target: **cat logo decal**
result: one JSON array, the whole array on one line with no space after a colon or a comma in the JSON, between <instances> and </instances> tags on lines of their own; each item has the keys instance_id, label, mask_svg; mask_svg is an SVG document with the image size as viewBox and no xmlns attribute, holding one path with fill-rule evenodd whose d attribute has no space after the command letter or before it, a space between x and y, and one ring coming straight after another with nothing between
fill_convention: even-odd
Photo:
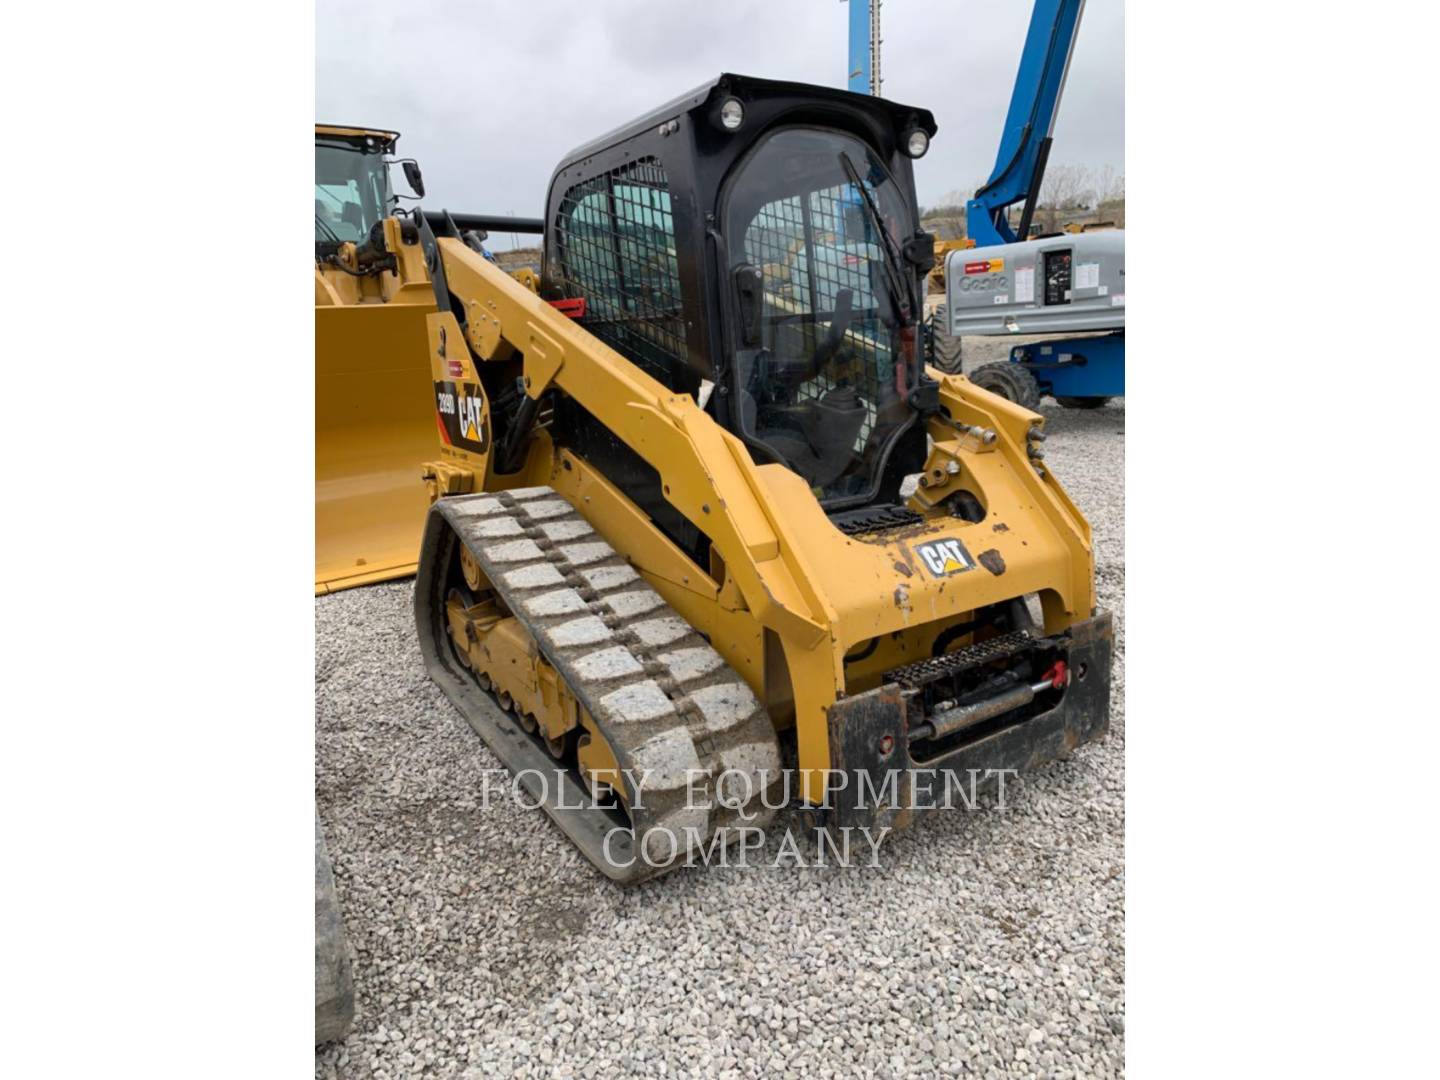
<instances>
[{"instance_id":1,"label":"cat logo decal","mask_svg":"<svg viewBox=\"0 0 1440 1080\"><path fill-rule=\"evenodd\" d=\"M952 538L947 538L920 544L915 549L928 570L936 577L943 577L973 569L976 564L960 540Z\"/></svg>"}]
</instances>

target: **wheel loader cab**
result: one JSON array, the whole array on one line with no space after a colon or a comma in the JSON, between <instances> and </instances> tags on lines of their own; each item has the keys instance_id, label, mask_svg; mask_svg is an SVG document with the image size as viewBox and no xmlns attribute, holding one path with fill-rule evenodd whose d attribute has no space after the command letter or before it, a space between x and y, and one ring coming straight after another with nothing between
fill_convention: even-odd
<instances>
[{"instance_id":1,"label":"wheel loader cab","mask_svg":"<svg viewBox=\"0 0 1440 1080\"><path fill-rule=\"evenodd\" d=\"M922 375L915 333L924 268L912 255L919 226L908 147L917 131L924 146L936 129L929 112L827 88L727 75L568 155L552 179L543 279L547 297L584 303L580 323L669 388L691 394L714 418L744 441L757 463L778 461L802 477L827 511L898 500L900 481L923 468L926 443L913 400ZM681 546L694 550L693 536L660 497L658 478L572 410L561 425L579 454L629 473L636 499Z\"/></svg>"},{"instance_id":2,"label":"wheel loader cab","mask_svg":"<svg viewBox=\"0 0 1440 1080\"><path fill-rule=\"evenodd\" d=\"M375 225L390 214L393 201L386 156L394 149L398 134L386 131L316 126L315 226L317 247L333 248L343 242L363 243Z\"/></svg>"}]
</instances>

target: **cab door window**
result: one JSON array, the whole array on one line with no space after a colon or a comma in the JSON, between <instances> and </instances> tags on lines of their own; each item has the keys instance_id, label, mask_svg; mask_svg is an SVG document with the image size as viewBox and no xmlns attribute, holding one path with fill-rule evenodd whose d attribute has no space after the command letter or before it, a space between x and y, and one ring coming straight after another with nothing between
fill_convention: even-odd
<instances>
[{"instance_id":1,"label":"cab door window","mask_svg":"<svg viewBox=\"0 0 1440 1080\"><path fill-rule=\"evenodd\" d=\"M887 229L893 242L913 229L904 197L876 155L860 139L832 130L791 128L770 135L741 165L726 190L724 219L731 274L742 271L762 292L758 339L741 343L734 363L742 433L804 477L822 501L834 505L861 500L878 488L880 468L889 445L914 417L907 396L917 377L913 327L904 325L894 293L897 273L887 264L879 229Z\"/></svg>"}]
</instances>

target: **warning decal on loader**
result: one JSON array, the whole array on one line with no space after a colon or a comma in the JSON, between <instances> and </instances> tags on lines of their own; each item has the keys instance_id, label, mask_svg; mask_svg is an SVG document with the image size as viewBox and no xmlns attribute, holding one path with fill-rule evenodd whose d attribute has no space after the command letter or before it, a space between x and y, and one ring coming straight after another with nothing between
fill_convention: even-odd
<instances>
[{"instance_id":1,"label":"warning decal on loader","mask_svg":"<svg viewBox=\"0 0 1440 1080\"><path fill-rule=\"evenodd\" d=\"M947 538L918 545L915 549L929 571L936 577L943 577L972 569L976 564L960 540L952 538Z\"/></svg>"},{"instance_id":2,"label":"warning decal on loader","mask_svg":"<svg viewBox=\"0 0 1440 1080\"><path fill-rule=\"evenodd\" d=\"M486 453L489 448L483 392L479 385L444 381L435 383L437 418L442 439L448 445L479 454Z\"/></svg>"}]
</instances>

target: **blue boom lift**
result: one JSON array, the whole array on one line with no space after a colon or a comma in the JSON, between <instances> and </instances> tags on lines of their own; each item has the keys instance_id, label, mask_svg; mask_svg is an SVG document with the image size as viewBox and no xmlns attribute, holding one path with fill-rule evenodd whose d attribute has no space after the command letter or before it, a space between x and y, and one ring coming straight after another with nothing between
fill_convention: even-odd
<instances>
[{"instance_id":1,"label":"blue boom lift","mask_svg":"<svg viewBox=\"0 0 1440 1080\"><path fill-rule=\"evenodd\" d=\"M1013 348L1008 363L984 365L970 374L975 383L1032 408L1047 393L1067 408L1095 408L1124 393L1124 298L1123 231L1101 238L1029 239L1084 0L1035 0L992 176L967 203L967 233L975 248L950 253L945 275L952 301L948 306L952 334L997 335L1030 332L1048 334L1042 341ZM880 0L849 0L847 89L857 93L880 95ZM1010 211L1021 203L1019 227L1011 227ZM943 367L959 372L958 352ZM1059 336L1108 329L1098 336Z\"/></svg>"},{"instance_id":2,"label":"blue boom lift","mask_svg":"<svg viewBox=\"0 0 1440 1080\"><path fill-rule=\"evenodd\" d=\"M951 263L964 273L974 273L984 261L1001 268L994 276L1004 289L1004 274L1019 264L1039 265L1043 289L1030 288L1030 309L1014 311L1000 332L1024 332L1027 323L1046 322L1061 329L1095 328L1093 312L1074 328L1064 327L1059 306L1041 312L1042 305L1071 303L1073 289L1077 303L1088 290L1090 306L1103 297L1110 314L1111 332L1100 336L1051 338L1012 349L1010 362L1021 367L1005 371L1006 365L987 365L971 374L974 382L1033 407L1041 394L1052 394L1065 407L1094 408L1124 393L1123 233L1119 234L1119 262L1116 268L1112 236L1103 256L1104 278L1118 273L1119 291L1097 285L1086 291L1083 275L1071 279L1072 253L1048 250L1056 245L1028 239L1051 145L1051 137L1085 0L1036 0L992 175L967 204L967 233L977 248L951 254ZM966 333L965 319L953 301L949 306L952 333ZM1096 267L1079 251L1083 235L1075 237L1074 270ZM1022 204L1017 228L1011 227L1009 211L1017 203ZM1015 301L1020 301L1022 285L1014 283ZM953 290L955 283L947 264L946 277ZM987 284L988 273L971 284ZM1000 305L1008 295L989 298ZM1051 277L1051 264L1063 278Z\"/></svg>"},{"instance_id":3,"label":"blue boom lift","mask_svg":"<svg viewBox=\"0 0 1440 1080\"><path fill-rule=\"evenodd\" d=\"M1036 0L992 175L967 204L967 234L978 247L1011 243L1027 238L1050 149L1053 125L1058 109L1085 0ZM1019 229L1012 229L1008 217L1009 208L1023 201Z\"/></svg>"}]
</instances>

